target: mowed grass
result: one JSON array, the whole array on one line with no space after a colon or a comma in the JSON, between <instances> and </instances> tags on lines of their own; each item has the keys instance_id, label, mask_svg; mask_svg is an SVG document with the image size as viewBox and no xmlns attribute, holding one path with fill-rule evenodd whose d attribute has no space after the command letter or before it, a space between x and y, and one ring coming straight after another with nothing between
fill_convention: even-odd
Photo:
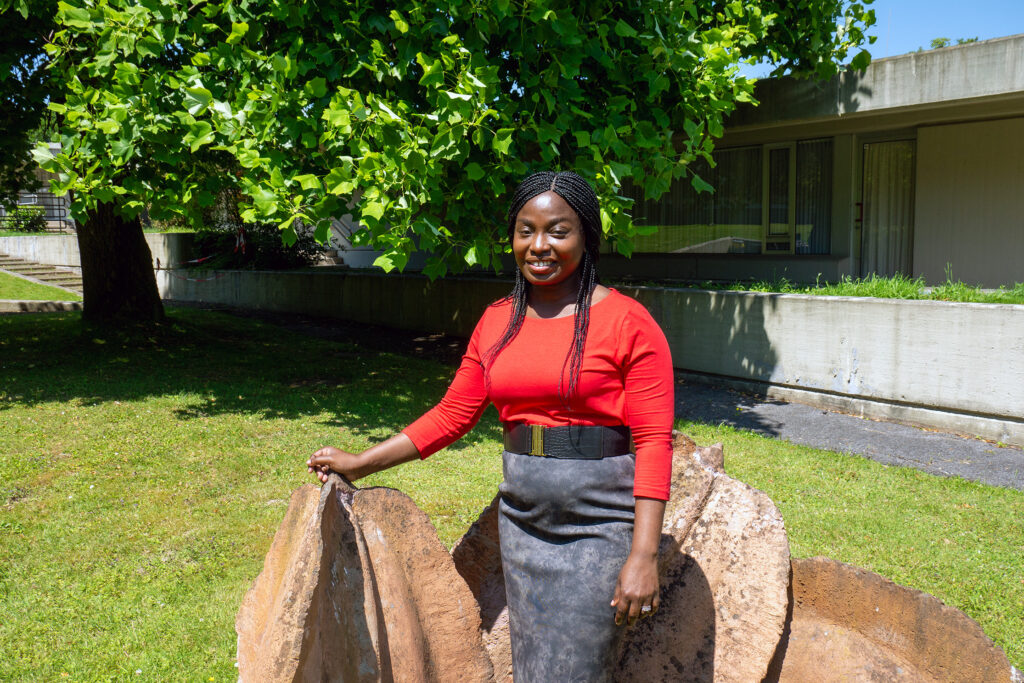
<instances>
[{"instance_id":1,"label":"mowed grass","mask_svg":"<svg viewBox=\"0 0 1024 683\"><path fill-rule=\"evenodd\" d=\"M65 301L81 301L81 296L72 292L57 288L32 282L0 271L0 300Z\"/></svg>"},{"instance_id":2,"label":"mowed grass","mask_svg":"<svg viewBox=\"0 0 1024 683\"><path fill-rule=\"evenodd\" d=\"M310 451L326 443L357 451L405 427L442 395L455 369L432 362L291 333L276 327L213 312L174 310L161 328L113 335L84 329L77 314L0 316L0 645L0 680L236 680L234 618L245 591L258 572L292 490L312 480L302 465ZM930 592L975 617L1018 666L1024 663L1024 530L1024 493L881 466L863 459L795 446L746 433L692 424L681 425L700 442L725 441L729 473L769 493L782 510L795 556L826 555L883 573L900 583ZM408 493L432 518L444 543L451 545L492 498L500 478L500 428L492 409L466 439L423 463L412 463L359 483L394 486Z\"/></svg>"},{"instance_id":3,"label":"mowed grass","mask_svg":"<svg viewBox=\"0 0 1024 683\"><path fill-rule=\"evenodd\" d=\"M322 444L360 450L406 426L443 393L454 369L438 364L290 334L277 328L214 313L172 310L169 323L155 333L135 332L123 338L82 331L77 314L0 316L0 615L0 680L108 680L236 680L234 617L245 592L259 569L294 488L314 480L304 468L305 457ZM415 462L361 483L400 487L431 515L446 543L456 539L492 497L500 476L500 430L491 412L471 436L422 465Z\"/></svg>"}]
</instances>

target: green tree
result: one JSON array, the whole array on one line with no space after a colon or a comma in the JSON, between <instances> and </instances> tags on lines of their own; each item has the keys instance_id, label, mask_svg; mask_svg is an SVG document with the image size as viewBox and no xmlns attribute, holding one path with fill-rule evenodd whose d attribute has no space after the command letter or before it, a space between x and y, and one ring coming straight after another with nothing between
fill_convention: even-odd
<instances>
[{"instance_id":1,"label":"green tree","mask_svg":"<svg viewBox=\"0 0 1024 683\"><path fill-rule=\"evenodd\" d=\"M19 12L7 11L3 13L4 38L0 43L0 206L10 209L17 204L18 190L37 190L38 183L34 174L35 165L29 153L34 143L42 137L39 130L52 123L52 117L46 117L46 103L52 96L43 48L55 29L56 1L33 2L32 13L26 3Z\"/></svg>"},{"instance_id":2,"label":"green tree","mask_svg":"<svg viewBox=\"0 0 1024 683\"><path fill-rule=\"evenodd\" d=\"M829 77L863 42L875 15L863 3L832 0L545 1L415 0L395 5L361 0L327 3L142 0L72 0L58 3L58 29L46 47L51 72L65 90L61 103L49 105L62 118L60 154L38 149L39 163L58 174L55 190L73 192L73 210L103 243L120 223L131 223L145 206L158 218L176 213L193 220L224 189L239 192L243 220L278 223L286 241L294 240L296 220L327 236L328 218L350 210L365 227L355 238L384 250L379 266L401 269L416 248L432 253L425 270L433 278L469 265L494 265L501 249L503 195L532 168L574 168L592 180L602 197L605 234L628 256L638 229L629 219L629 201L617 193L627 177L650 198L658 197L700 157L709 158L726 116L738 102L751 101L753 82L737 74L741 62L767 60L783 72ZM863 68L871 57L858 51L850 65ZM87 313L91 307L87 264L83 261ZM690 173L695 188L711 189L704 180Z\"/></svg>"}]
</instances>

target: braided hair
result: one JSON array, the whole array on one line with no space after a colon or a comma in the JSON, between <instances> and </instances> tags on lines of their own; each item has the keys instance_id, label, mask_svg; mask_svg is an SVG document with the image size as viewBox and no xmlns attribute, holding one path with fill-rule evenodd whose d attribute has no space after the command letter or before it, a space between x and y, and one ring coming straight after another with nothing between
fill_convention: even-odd
<instances>
[{"instance_id":1,"label":"braided hair","mask_svg":"<svg viewBox=\"0 0 1024 683\"><path fill-rule=\"evenodd\" d=\"M509 243L513 242L518 214L526 203L538 195L548 191L558 194L580 218L584 240L584 251L578 270L580 276L574 319L574 335L559 380L559 392L567 410L573 393L577 391L585 344L588 331L593 290L599 282L596 270L601 232L600 207L596 194L584 178L572 172L555 172L547 171L533 174L524 179L514 192L507 215ZM485 356L485 372L497 356L518 334L525 318L531 285L517 267L513 290L504 300L512 303L512 311L506 330ZM569 383L566 388L563 383L566 364L569 369Z\"/></svg>"}]
</instances>

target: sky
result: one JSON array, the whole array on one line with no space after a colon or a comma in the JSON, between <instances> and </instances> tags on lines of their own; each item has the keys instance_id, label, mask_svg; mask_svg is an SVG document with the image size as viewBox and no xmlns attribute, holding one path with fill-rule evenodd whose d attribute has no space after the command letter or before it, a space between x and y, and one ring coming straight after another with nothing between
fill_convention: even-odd
<instances>
[{"instance_id":1,"label":"sky","mask_svg":"<svg viewBox=\"0 0 1024 683\"><path fill-rule=\"evenodd\" d=\"M947 37L954 43L957 38L978 38L982 40L1015 34L1024 33L1024 0L877 0L869 6L875 10L876 22L867 32L877 37L876 43L866 46L874 60L915 51L920 47L928 49L932 38ZM754 67L745 74L761 77L767 74L767 68Z\"/></svg>"}]
</instances>

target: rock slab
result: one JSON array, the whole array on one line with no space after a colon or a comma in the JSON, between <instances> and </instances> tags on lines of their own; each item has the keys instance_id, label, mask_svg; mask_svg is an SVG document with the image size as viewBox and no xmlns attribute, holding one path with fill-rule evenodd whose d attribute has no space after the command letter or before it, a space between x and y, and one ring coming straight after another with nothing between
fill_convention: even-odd
<instances>
[{"instance_id":1,"label":"rock slab","mask_svg":"<svg viewBox=\"0 0 1024 683\"><path fill-rule=\"evenodd\" d=\"M945 605L932 595L898 585L875 573L823 557L792 560L792 613L767 680L785 683L813 680L838 680L854 682L891 681L986 683L1010 683L1016 675L1002 650L993 644L977 623L961 611Z\"/></svg>"},{"instance_id":2,"label":"rock slab","mask_svg":"<svg viewBox=\"0 0 1024 683\"><path fill-rule=\"evenodd\" d=\"M385 488L355 489L334 474L321 489L309 484L297 490L267 555L263 571L245 597L236 620L239 672L241 681L399 681L492 681L494 676L481 637L481 625L476 600L455 569L450 555L440 542L426 515L403 493Z\"/></svg>"}]
</instances>

